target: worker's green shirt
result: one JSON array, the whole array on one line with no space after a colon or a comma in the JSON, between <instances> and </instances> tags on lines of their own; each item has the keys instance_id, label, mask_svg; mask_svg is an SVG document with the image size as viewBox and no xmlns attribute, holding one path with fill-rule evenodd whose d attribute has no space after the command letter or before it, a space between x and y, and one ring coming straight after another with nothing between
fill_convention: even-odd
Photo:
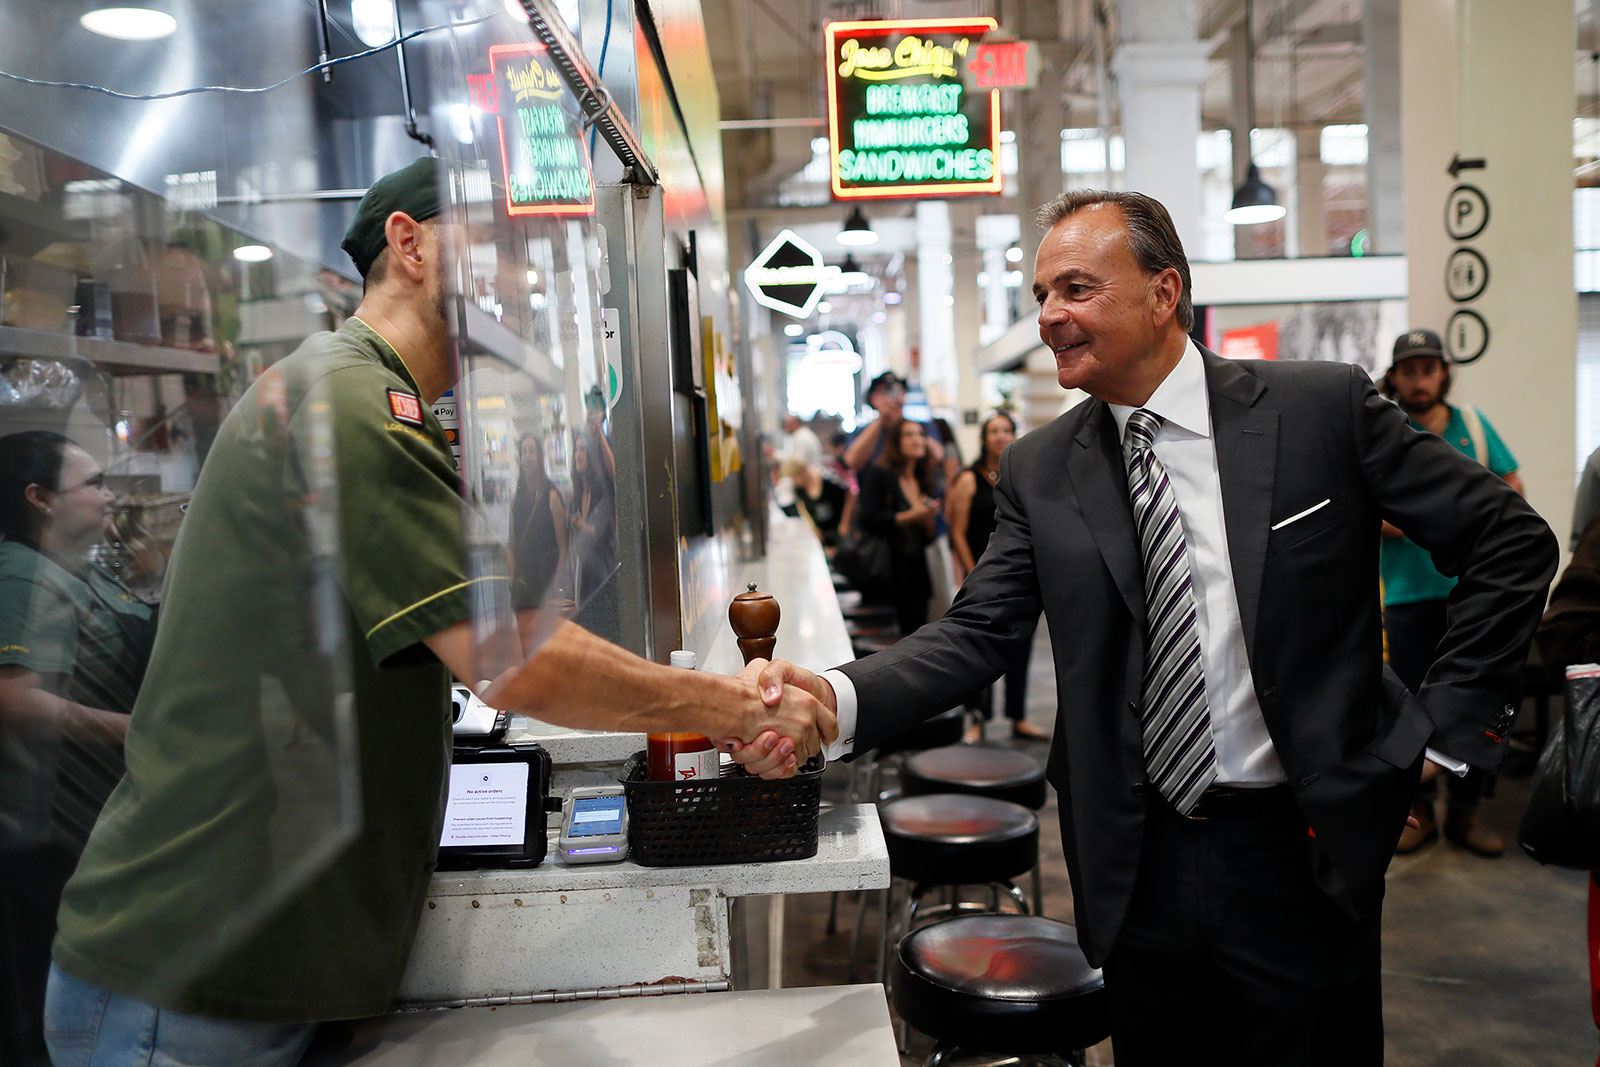
<instances>
[{"instance_id":1,"label":"worker's green shirt","mask_svg":"<svg viewBox=\"0 0 1600 1067\"><path fill-rule=\"evenodd\" d=\"M437 848L450 742L448 674L419 641L469 616L459 483L445 436L399 356L367 325L353 318L336 334L317 334L253 385L220 429L175 545L152 658L125 741L128 771L103 813L64 896L54 957L63 970L85 981L173 1010L237 1019L324 1020L377 1014L391 1006L417 926Z\"/></svg>"}]
</instances>

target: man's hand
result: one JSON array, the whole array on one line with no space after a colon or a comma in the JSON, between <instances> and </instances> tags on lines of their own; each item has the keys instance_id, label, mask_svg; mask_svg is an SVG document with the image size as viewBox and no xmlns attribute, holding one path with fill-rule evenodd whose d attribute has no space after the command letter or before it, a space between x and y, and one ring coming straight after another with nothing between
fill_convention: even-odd
<instances>
[{"instance_id":1,"label":"man's hand","mask_svg":"<svg viewBox=\"0 0 1600 1067\"><path fill-rule=\"evenodd\" d=\"M820 743L809 751L779 725L760 730L753 738L743 742L738 738L724 738L718 744L749 772L765 778L785 777L794 773L800 763L837 738L836 703L831 686L814 673L783 660L769 662L758 659L752 661L738 677L756 682L764 709L784 723L790 715L811 716L810 726Z\"/></svg>"},{"instance_id":2,"label":"man's hand","mask_svg":"<svg viewBox=\"0 0 1600 1067\"><path fill-rule=\"evenodd\" d=\"M1424 783L1432 780L1445 770L1441 765L1429 759L1424 759L1420 777L1420 782ZM1407 813L1406 825L1411 828L1420 828L1420 822L1414 815Z\"/></svg>"}]
</instances>

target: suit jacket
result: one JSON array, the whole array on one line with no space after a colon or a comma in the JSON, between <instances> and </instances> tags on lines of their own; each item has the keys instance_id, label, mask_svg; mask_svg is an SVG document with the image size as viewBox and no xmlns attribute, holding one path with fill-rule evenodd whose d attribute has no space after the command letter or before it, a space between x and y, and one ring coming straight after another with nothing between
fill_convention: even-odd
<instances>
[{"instance_id":1,"label":"suit jacket","mask_svg":"<svg viewBox=\"0 0 1600 1067\"><path fill-rule=\"evenodd\" d=\"M1417 432L1359 368L1334 362L1232 362L1203 351L1231 566L1254 683L1268 730L1310 830L1307 853L1320 885L1352 916L1380 902L1385 870L1416 787L1423 750L1428 745L1482 768L1499 764L1532 632L1558 557L1557 542L1544 522L1511 488L1434 435ZM1029 638L1041 609L1048 620L1056 667L1058 711L1047 776L1058 791L1062 838L1075 900L1079 939L1092 963L1102 963L1115 941L1138 870L1147 800L1140 721L1145 609L1142 564L1114 417L1106 404L1092 398L1008 448L1001 461L995 534L946 616L880 653L843 666L860 700L855 749L862 752L1002 672L1011 647ZM1377 563L1380 519L1389 519L1431 552L1442 572L1461 577L1448 602L1448 631L1418 700L1383 667ZM1325 501L1326 505L1275 530L1271 527Z\"/></svg>"}]
</instances>

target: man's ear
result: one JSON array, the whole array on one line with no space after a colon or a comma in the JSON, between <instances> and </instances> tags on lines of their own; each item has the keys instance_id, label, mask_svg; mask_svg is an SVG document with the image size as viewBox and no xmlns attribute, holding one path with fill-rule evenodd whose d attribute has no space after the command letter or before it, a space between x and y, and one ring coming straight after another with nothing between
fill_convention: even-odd
<instances>
[{"instance_id":1,"label":"man's ear","mask_svg":"<svg viewBox=\"0 0 1600 1067\"><path fill-rule=\"evenodd\" d=\"M1152 312L1156 325L1162 325L1175 316L1182 293L1182 280L1177 271L1169 267L1151 277L1149 284L1152 301Z\"/></svg>"},{"instance_id":2,"label":"man's ear","mask_svg":"<svg viewBox=\"0 0 1600 1067\"><path fill-rule=\"evenodd\" d=\"M415 282L422 282L426 275L422 251L423 225L403 212L395 211L386 218L384 230L390 258L390 269L400 271Z\"/></svg>"}]
</instances>

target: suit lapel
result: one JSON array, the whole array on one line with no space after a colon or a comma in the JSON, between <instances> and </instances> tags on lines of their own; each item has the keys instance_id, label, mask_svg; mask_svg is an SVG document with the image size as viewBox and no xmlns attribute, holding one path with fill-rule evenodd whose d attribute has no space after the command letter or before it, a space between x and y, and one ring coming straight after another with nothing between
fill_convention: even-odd
<instances>
[{"instance_id":1,"label":"suit lapel","mask_svg":"<svg viewBox=\"0 0 1600 1067\"><path fill-rule=\"evenodd\" d=\"M1279 413L1255 406L1267 389L1260 380L1236 364L1201 349L1203 353L1231 567L1246 646L1253 651L1269 529L1277 459Z\"/></svg>"},{"instance_id":2,"label":"suit lapel","mask_svg":"<svg viewBox=\"0 0 1600 1067\"><path fill-rule=\"evenodd\" d=\"M1141 633L1145 622L1145 597L1140 550L1128 495L1126 469L1111 412L1104 403L1096 400L1077 433L1067 466L1087 526Z\"/></svg>"}]
</instances>

